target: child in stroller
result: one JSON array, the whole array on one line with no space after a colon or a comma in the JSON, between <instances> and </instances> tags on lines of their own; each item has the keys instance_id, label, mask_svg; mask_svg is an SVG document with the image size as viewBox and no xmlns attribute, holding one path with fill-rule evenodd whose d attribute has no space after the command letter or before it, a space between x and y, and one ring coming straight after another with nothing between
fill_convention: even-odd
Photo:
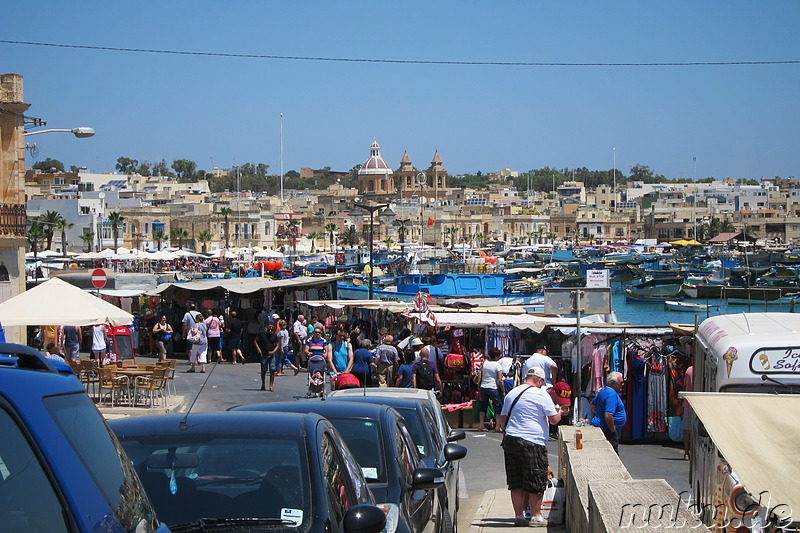
<instances>
[{"instance_id":1,"label":"child in stroller","mask_svg":"<svg viewBox=\"0 0 800 533\"><path fill-rule=\"evenodd\" d=\"M322 355L314 355L308 359L308 390L306 396L308 398L321 398L325 396L325 378L327 366L327 361Z\"/></svg>"}]
</instances>

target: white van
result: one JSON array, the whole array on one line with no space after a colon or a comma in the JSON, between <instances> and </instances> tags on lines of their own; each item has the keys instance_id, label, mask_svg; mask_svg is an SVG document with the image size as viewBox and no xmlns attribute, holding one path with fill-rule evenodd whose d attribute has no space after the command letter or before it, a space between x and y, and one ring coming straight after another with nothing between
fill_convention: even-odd
<instances>
[{"instance_id":1,"label":"white van","mask_svg":"<svg viewBox=\"0 0 800 533\"><path fill-rule=\"evenodd\" d=\"M744 313L711 317L701 323L695 336L693 392L685 394L697 417L692 421L690 479L693 502L705 523L723 530L743 525L767 527L770 523L785 525L800 518L800 497L796 487L800 474L796 453L800 429L800 313Z\"/></svg>"}]
</instances>

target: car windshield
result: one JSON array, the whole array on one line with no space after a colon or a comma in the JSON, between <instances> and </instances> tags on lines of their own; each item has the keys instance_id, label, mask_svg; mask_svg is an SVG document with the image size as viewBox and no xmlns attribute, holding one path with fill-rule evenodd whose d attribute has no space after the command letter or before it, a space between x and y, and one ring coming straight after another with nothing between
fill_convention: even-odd
<instances>
[{"instance_id":1,"label":"car windshield","mask_svg":"<svg viewBox=\"0 0 800 533\"><path fill-rule=\"evenodd\" d=\"M204 519L279 519L276 523L268 525L268 529L306 530L310 526L312 514L311 491L306 446L302 439L287 437L199 435L130 437L122 440L122 445L131 460L160 519L171 527Z\"/></svg>"},{"instance_id":2,"label":"car windshield","mask_svg":"<svg viewBox=\"0 0 800 533\"><path fill-rule=\"evenodd\" d=\"M44 405L103 493L117 520L122 524L126 531L137 531L141 521L154 522L155 514L145 494L137 484L134 472L110 429L98 414L95 405L85 393L50 396L43 399Z\"/></svg>"},{"instance_id":3,"label":"car windshield","mask_svg":"<svg viewBox=\"0 0 800 533\"><path fill-rule=\"evenodd\" d=\"M377 422L373 420L338 418L329 417L330 421L339 432L355 458L361 466L363 474L368 483L387 483L387 478L384 456L384 449Z\"/></svg>"}]
</instances>

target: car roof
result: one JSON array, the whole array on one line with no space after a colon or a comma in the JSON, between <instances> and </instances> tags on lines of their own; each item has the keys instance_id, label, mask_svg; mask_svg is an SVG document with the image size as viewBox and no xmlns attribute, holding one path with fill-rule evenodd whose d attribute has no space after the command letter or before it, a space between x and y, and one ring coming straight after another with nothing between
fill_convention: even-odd
<instances>
[{"instance_id":1,"label":"car roof","mask_svg":"<svg viewBox=\"0 0 800 533\"><path fill-rule=\"evenodd\" d=\"M108 423L119 437L179 434L219 434L249 436L261 434L272 436L305 436L308 432L308 428L322 421L322 417L311 413L304 414L284 412L280 413L232 412L227 411L210 413L178 414L161 415L112 420ZM185 430L181 426L185 418Z\"/></svg>"},{"instance_id":2,"label":"car roof","mask_svg":"<svg viewBox=\"0 0 800 533\"><path fill-rule=\"evenodd\" d=\"M395 408L417 409L425 405L419 398L407 398L388 396L381 397L375 396L341 395L343 396L330 397L327 401L341 401L367 403L389 406Z\"/></svg>"},{"instance_id":3,"label":"car roof","mask_svg":"<svg viewBox=\"0 0 800 533\"><path fill-rule=\"evenodd\" d=\"M230 410L235 411L272 411L302 413L316 413L324 417L334 416L352 418L370 418L379 419L383 417L385 411L394 409L374 403L349 403L343 408L343 402L310 399L287 402L276 402L239 406Z\"/></svg>"},{"instance_id":4,"label":"car roof","mask_svg":"<svg viewBox=\"0 0 800 533\"><path fill-rule=\"evenodd\" d=\"M423 389L391 387L381 387L379 388L371 388L347 389L331 392L328 396L332 398L340 396L356 396L354 395L369 396L395 397L404 398L414 398L428 400L436 400L435 395L432 391Z\"/></svg>"}]
</instances>

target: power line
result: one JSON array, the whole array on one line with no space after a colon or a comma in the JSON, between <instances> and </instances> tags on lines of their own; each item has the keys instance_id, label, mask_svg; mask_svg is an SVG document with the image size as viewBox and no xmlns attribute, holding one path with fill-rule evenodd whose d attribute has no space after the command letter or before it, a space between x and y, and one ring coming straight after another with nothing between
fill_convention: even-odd
<instances>
[{"instance_id":1,"label":"power line","mask_svg":"<svg viewBox=\"0 0 800 533\"><path fill-rule=\"evenodd\" d=\"M200 52L152 49L129 48L102 46L81 45L8 40L0 40L0 43L20 45L121 52L197 56L234 58L332 62L433 65L479 66L540 67L656 67L721 66L782 65L800 64L800 60L735 61L663 62L603 62L599 63L579 62L516 62L470 61L420 60L398 59L317 57L313 56L292 56L211 52Z\"/></svg>"}]
</instances>

